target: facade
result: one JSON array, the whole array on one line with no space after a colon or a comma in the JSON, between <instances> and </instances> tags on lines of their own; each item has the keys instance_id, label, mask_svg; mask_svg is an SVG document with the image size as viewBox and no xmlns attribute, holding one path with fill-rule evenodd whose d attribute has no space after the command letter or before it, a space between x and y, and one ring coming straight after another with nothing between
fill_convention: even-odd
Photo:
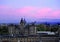
<instances>
[{"instance_id":1,"label":"facade","mask_svg":"<svg viewBox=\"0 0 60 42\"><path fill-rule=\"evenodd\" d=\"M36 25L35 27L34 23L30 24L26 24L25 18L24 20L23 17L20 21L20 24L15 25L17 24L11 24L7 25L9 34L5 35L7 34L1 35L0 36L0 42L38 42L38 38L39 38L37 34L36 33ZM5 24L4 26L6 26Z\"/></svg>"},{"instance_id":2,"label":"facade","mask_svg":"<svg viewBox=\"0 0 60 42\"><path fill-rule=\"evenodd\" d=\"M9 25L6 25L7 26L3 25L4 26L8 28L8 31L9 33L8 34L2 34L0 35L0 42L58 42L59 41L58 36L55 36L55 35L49 36L48 34L45 35L45 34L40 34L40 33L37 33L36 27L34 23L31 24L28 24L26 23L25 19L22 18L19 24L16 25L16 24L9 24ZM45 27L45 24L44 27ZM48 36L46 37L46 36ZM52 37L52 36L54 36ZM2 28L2 27L1 27Z\"/></svg>"}]
</instances>

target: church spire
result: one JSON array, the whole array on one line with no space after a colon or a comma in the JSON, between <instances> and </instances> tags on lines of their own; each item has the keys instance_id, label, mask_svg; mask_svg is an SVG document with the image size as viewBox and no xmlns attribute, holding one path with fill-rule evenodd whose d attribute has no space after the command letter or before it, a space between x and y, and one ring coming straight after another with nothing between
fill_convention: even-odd
<instances>
[{"instance_id":1,"label":"church spire","mask_svg":"<svg viewBox=\"0 0 60 42\"><path fill-rule=\"evenodd\" d=\"M26 20L22 18L21 17L20 24L26 24Z\"/></svg>"},{"instance_id":2,"label":"church spire","mask_svg":"<svg viewBox=\"0 0 60 42\"><path fill-rule=\"evenodd\" d=\"M24 24L26 24L26 20L24 18Z\"/></svg>"},{"instance_id":3,"label":"church spire","mask_svg":"<svg viewBox=\"0 0 60 42\"><path fill-rule=\"evenodd\" d=\"M20 24L22 24L24 20L23 21L23 17L22 19L21 17Z\"/></svg>"}]
</instances>

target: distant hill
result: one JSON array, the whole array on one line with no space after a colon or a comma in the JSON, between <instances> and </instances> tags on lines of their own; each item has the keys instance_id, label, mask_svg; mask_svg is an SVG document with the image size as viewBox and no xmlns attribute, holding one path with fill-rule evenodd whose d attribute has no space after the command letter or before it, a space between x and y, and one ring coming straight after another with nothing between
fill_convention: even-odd
<instances>
[{"instance_id":1,"label":"distant hill","mask_svg":"<svg viewBox=\"0 0 60 42\"><path fill-rule=\"evenodd\" d=\"M27 23L35 22L35 20L37 24L44 23L60 23L60 19L40 19L30 20L31 19L27 20L26 19ZM1 19L0 23L19 23L21 21L19 20L10 20L2 21Z\"/></svg>"},{"instance_id":2,"label":"distant hill","mask_svg":"<svg viewBox=\"0 0 60 42\"><path fill-rule=\"evenodd\" d=\"M35 22L38 24L42 23L46 23L53 24L60 23L60 19L41 19Z\"/></svg>"}]
</instances>

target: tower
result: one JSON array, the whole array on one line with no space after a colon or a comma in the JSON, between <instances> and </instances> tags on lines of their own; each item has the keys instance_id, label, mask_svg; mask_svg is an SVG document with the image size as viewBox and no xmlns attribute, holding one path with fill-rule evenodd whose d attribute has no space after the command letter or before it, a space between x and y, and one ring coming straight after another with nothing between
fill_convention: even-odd
<instances>
[{"instance_id":1,"label":"tower","mask_svg":"<svg viewBox=\"0 0 60 42\"><path fill-rule=\"evenodd\" d=\"M32 23L29 29L30 31L29 30L30 34L36 34L36 28L35 23Z\"/></svg>"},{"instance_id":2,"label":"tower","mask_svg":"<svg viewBox=\"0 0 60 42\"><path fill-rule=\"evenodd\" d=\"M21 34L24 34L24 30L26 22L25 19L21 18L20 23L19 27L20 25L20 30Z\"/></svg>"}]
</instances>

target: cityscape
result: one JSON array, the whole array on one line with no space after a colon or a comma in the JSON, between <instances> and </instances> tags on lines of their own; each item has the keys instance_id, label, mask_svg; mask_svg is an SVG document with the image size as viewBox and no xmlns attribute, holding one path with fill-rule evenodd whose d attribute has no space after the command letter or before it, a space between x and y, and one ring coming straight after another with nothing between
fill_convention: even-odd
<instances>
[{"instance_id":1,"label":"cityscape","mask_svg":"<svg viewBox=\"0 0 60 42\"><path fill-rule=\"evenodd\" d=\"M20 24L12 24L14 23L8 24L0 24L0 42L59 42L60 30L60 24L56 23L58 24L49 24L47 23L35 24L37 22L27 23L25 19L21 18L20 22L18 23Z\"/></svg>"},{"instance_id":2,"label":"cityscape","mask_svg":"<svg viewBox=\"0 0 60 42\"><path fill-rule=\"evenodd\" d=\"M60 42L60 0L0 0L0 42Z\"/></svg>"}]
</instances>

